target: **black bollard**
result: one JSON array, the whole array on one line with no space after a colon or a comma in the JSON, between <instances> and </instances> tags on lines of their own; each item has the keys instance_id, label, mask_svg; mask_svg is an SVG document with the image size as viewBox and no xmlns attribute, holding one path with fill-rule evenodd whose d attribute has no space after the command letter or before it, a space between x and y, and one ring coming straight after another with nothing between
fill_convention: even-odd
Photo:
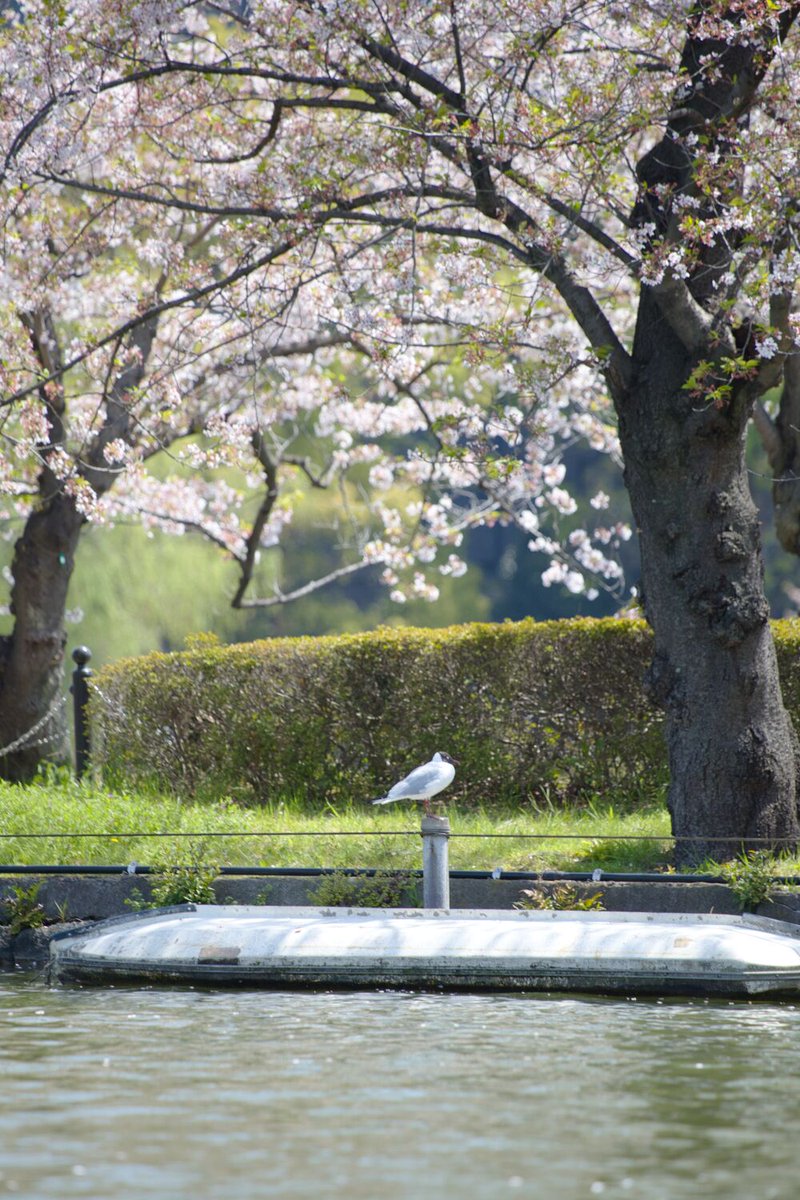
<instances>
[{"instance_id":1,"label":"black bollard","mask_svg":"<svg viewBox=\"0 0 800 1200\"><path fill-rule=\"evenodd\" d=\"M88 680L92 675L92 671L87 665L92 653L86 646L77 646L71 654L76 666L72 676L72 685L70 689L73 696L75 755L76 778L81 779L88 768L90 757L90 743L88 713L89 691Z\"/></svg>"}]
</instances>

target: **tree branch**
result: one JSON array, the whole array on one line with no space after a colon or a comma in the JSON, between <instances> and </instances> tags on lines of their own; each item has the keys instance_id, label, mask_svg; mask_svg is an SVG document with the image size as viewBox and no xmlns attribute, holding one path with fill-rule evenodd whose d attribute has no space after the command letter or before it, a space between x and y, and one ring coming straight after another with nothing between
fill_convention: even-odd
<instances>
[{"instance_id":1,"label":"tree branch","mask_svg":"<svg viewBox=\"0 0 800 1200\"><path fill-rule=\"evenodd\" d=\"M468 135L466 139L467 161L465 166L456 150L438 135L432 142L446 159L468 172L475 189L475 206L484 216L503 225L521 241L521 247L507 239L480 231L451 229L446 236L474 238L502 246L553 283L595 350L601 353L605 364L604 372L613 396L618 399L627 388L631 377L631 362L596 297L586 288L578 284L564 260L535 241L537 222L507 195L500 195L491 174L489 158L479 143ZM360 44L376 59L448 105L460 121L471 122L464 98L427 71L403 58L395 49L365 37ZM431 223L414 222L413 228L418 232L439 232Z\"/></svg>"},{"instance_id":2,"label":"tree branch","mask_svg":"<svg viewBox=\"0 0 800 1200\"><path fill-rule=\"evenodd\" d=\"M753 422L766 453L773 473L777 473L781 459L781 439L776 424L770 416L761 400L755 403L753 411Z\"/></svg>"},{"instance_id":3,"label":"tree branch","mask_svg":"<svg viewBox=\"0 0 800 1200\"><path fill-rule=\"evenodd\" d=\"M264 471L266 490L250 532L246 540L246 550L244 558L240 560L240 576L239 583L231 603L233 608L241 608L244 594L252 579L253 572L263 530L279 496L277 472L277 462L273 459L262 433L256 429L251 440L254 452Z\"/></svg>"},{"instance_id":4,"label":"tree branch","mask_svg":"<svg viewBox=\"0 0 800 1200\"><path fill-rule=\"evenodd\" d=\"M102 495L113 484L113 476L108 473L104 449L117 438L130 442L131 413L125 397L142 383L157 333L159 317L154 317L132 331L127 348L133 351L130 362L119 371L106 395L106 419L94 439L90 453L86 457L86 478L98 495Z\"/></svg>"},{"instance_id":5,"label":"tree branch","mask_svg":"<svg viewBox=\"0 0 800 1200\"><path fill-rule=\"evenodd\" d=\"M52 381L60 381L66 373L83 362L98 350L125 337L129 333L168 312L192 304L226 288L232 284L262 268L289 251L296 243L296 239L287 239L260 257L240 266L227 275L200 288L191 289L179 296L152 306L124 323L52 372L46 378L19 390L0 401L0 407L7 407Z\"/></svg>"},{"instance_id":6,"label":"tree branch","mask_svg":"<svg viewBox=\"0 0 800 1200\"><path fill-rule=\"evenodd\" d=\"M304 597L324 587L333 582L375 564L361 561L341 567L318 579L310 582L287 593L277 590L275 596L264 598L255 598L248 600L243 600L233 606L242 609L261 608L285 604Z\"/></svg>"},{"instance_id":7,"label":"tree branch","mask_svg":"<svg viewBox=\"0 0 800 1200\"><path fill-rule=\"evenodd\" d=\"M703 352L708 346L714 327L713 319L694 298L686 282L682 279L667 273L658 284L643 284L653 293L666 320L690 354L697 355Z\"/></svg>"}]
</instances>

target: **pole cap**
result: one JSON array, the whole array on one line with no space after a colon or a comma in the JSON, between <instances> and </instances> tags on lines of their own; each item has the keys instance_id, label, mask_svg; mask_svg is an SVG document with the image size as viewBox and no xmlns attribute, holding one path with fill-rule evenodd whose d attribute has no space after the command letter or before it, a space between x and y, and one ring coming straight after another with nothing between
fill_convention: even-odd
<instances>
[{"instance_id":1,"label":"pole cap","mask_svg":"<svg viewBox=\"0 0 800 1200\"><path fill-rule=\"evenodd\" d=\"M449 836L451 831L449 817L432 814L424 814L421 820L421 832L423 836Z\"/></svg>"}]
</instances>

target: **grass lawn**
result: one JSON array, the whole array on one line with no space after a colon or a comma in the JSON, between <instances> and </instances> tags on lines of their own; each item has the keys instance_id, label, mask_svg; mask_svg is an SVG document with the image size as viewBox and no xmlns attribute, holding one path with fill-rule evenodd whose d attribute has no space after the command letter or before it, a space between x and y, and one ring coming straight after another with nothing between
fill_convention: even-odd
<instances>
[{"instance_id":1,"label":"grass lawn","mask_svg":"<svg viewBox=\"0 0 800 1200\"><path fill-rule=\"evenodd\" d=\"M147 865L195 861L231 866L415 869L422 865L419 830L420 806L410 804L379 808L357 805L308 813L298 802L246 809L232 804L193 804L162 796L130 792L110 792L92 785L65 780L22 787L0 783L0 865L125 865L132 861ZM666 870L670 859L669 818L663 806L624 814L608 809L529 811L460 811L454 806L444 806L451 822L450 869L591 871L597 867L609 872ZM778 873L796 873L797 859L780 861Z\"/></svg>"}]
</instances>

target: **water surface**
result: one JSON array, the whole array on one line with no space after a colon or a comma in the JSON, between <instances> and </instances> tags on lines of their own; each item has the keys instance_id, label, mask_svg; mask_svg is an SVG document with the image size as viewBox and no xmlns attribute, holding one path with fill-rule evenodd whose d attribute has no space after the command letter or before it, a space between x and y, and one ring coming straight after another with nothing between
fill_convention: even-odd
<instances>
[{"instance_id":1,"label":"water surface","mask_svg":"<svg viewBox=\"0 0 800 1200\"><path fill-rule=\"evenodd\" d=\"M479 996L388 993L323 994L170 990L47 988L38 979L0 975L0 1196L59 1197L255 1200L259 1197L460 1198L467 1200L509 1196L571 1200L595 1196L649 1200L795 1200L800 1174L800 1009L788 1004L595 999L535 995Z\"/></svg>"}]
</instances>

